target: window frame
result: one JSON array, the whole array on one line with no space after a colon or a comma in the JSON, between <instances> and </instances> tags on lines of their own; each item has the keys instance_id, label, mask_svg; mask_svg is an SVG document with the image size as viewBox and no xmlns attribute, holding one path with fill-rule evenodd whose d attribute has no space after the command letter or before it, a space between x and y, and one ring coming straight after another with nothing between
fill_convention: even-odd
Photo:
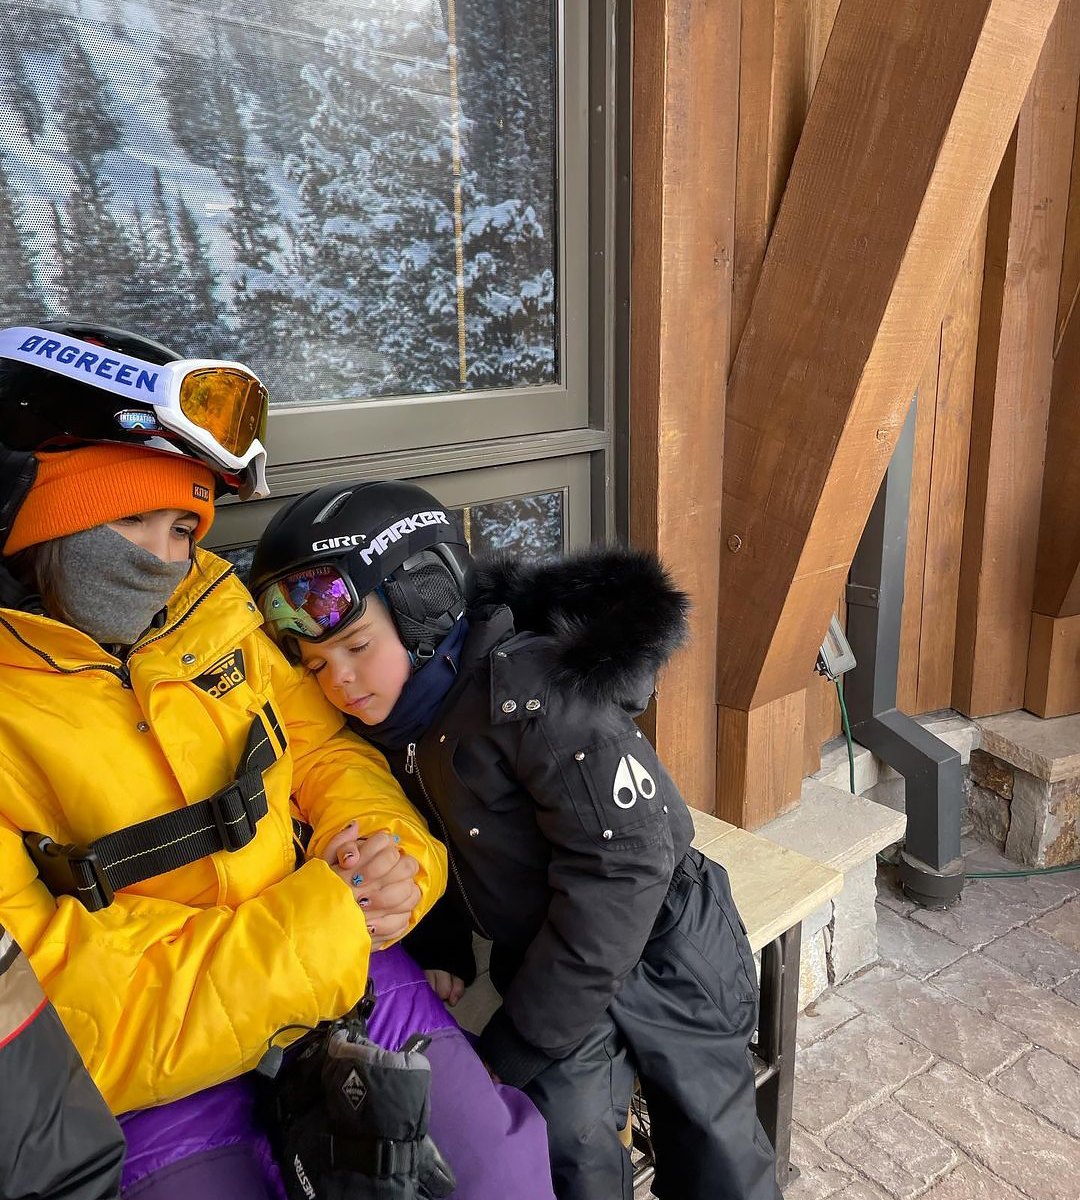
<instances>
[{"instance_id":1,"label":"window frame","mask_svg":"<svg viewBox=\"0 0 1080 1200\"><path fill-rule=\"evenodd\" d=\"M592 454L582 453L546 460L506 464L477 470L451 471L409 479L433 493L445 507L473 506L546 492L564 491L563 550L591 541L593 521L590 499L590 477L593 469ZM233 550L252 545L257 540L266 524L292 497L283 494L261 502L222 506L205 544L211 551Z\"/></svg>"}]
</instances>

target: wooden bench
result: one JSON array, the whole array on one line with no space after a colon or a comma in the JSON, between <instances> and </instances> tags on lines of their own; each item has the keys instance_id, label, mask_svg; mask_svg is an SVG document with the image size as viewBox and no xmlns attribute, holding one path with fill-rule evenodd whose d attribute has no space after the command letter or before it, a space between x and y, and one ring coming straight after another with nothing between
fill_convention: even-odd
<instances>
[{"instance_id":1,"label":"wooden bench","mask_svg":"<svg viewBox=\"0 0 1080 1200\"><path fill-rule=\"evenodd\" d=\"M801 921L842 890L843 878L841 872L707 814L693 811L695 830L694 847L727 869L733 894L754 952L761 954L761 999L758 1034L751 1048L755 1058L759 1117L776 1150L778 1182L784 1188L790 1177L790 1147L800 966ZM467 991L453 1012L466 1029L478 1031L500 1002L485 973ZM652 1165L644 1106L634 1102L634 1142L641 1153L635 1173L635 1187L652 1176ZM478 966L485 966L484 952L478 944Z\"/></svg>"}]
</instances>

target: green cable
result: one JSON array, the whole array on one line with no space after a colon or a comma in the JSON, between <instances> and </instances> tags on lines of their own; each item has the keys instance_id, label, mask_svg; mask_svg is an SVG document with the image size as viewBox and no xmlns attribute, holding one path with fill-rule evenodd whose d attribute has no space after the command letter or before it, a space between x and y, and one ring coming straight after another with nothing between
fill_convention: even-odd
<instances>
[{"instance_id":1,"label":"green cable","mask_svg":"<svg viewBox=\"0 0 1080 1200\"><path fill-rule=\"evenodd\" d=\"M965 878L981 878L985 879L1000 878L1013 878L1053 874L1067 872L1075 872L1080 870L1080 862L1044 868L1033 868L1025 870L990 872L965 872Z\"/></svg>"},{"instance_id":2,"label":"green cable","mask_svg":"<svg viewBox=\"0 0 1080 1200\"><path fill-rule=\"evenodd\" d=\"M842 726L847 743L849 766L849 783L851 794L856 794L854 757L853 742L850 729L850 724L843 693L842 677L838 676L835 682L842 719Z\"/></svg>"}]
</instances>

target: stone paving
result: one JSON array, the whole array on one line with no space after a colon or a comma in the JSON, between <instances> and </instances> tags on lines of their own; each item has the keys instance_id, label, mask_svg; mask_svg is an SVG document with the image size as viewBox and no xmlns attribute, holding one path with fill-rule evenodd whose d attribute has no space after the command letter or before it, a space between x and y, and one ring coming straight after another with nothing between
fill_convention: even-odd
<instances>
[{"instance_id":1,"label":"stone paving","mask_svg":"<svg viewBox=\"0 0 1080 1200\"><path fill-rule=\"evenodd\" d=\"M941 913L920 909L901 897L885 867L879 872L878 925L880 962L820 998L800 1016L792 1158L802 1173L785 1191L785 1200L1074 1200L1080 1197L1080 871L1018 879L968 880L960 905ZM969 871L1018 869L994 849L966 837L965 854Z\"/></svg>"}]
</instances>

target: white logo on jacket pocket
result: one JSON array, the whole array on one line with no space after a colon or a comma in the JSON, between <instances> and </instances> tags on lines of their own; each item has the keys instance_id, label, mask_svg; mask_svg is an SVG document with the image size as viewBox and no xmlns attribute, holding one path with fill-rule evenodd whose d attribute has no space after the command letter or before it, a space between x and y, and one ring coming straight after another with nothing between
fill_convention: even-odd
<instances>
[{"instance_id":1,"label":"white logo on jacket pocket","mask_svg":"<svg viewBox=\"0 0 1080 1200\"><path fill-rule=\"evenodd\" d=\"M639 797L650 799L655 795L656 786L652 777L633 755L626 755L621 759L614 778L612 793L614 803L620 808L627 809L633 807Z\"/></svg>"}]
</instances>

